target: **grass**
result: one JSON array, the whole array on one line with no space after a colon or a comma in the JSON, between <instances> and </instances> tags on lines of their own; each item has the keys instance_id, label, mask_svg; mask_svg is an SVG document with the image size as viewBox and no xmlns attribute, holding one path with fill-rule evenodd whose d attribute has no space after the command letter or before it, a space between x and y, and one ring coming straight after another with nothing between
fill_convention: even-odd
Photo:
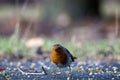
<instances>
[{"instance_id":1,"label":"grass","mask_svg":"<svg viewBox=\"0 0 120 80\"><path fill-rule=\"evenodd\" d=\"M46 51L51 52L51 49L53 45L57 43L61 44L65 47L75 56L79 58L88 56L92 55L91 53L97 54L98 51L105 51L103 52L112 51L114 54L119 55L120 55L120 40L116 40L116 42L111 46L115 49L113 50L109 44L105 41L101 42L103 41L96 43L88 43L81 45L77 45L76 47L76 44L72 42L67 43L53 40L47 39L45 39L45 43L42 47L43 51ZM29 49L25 47L25 46L24 44L19 41L21 40L14 40L10 38L1 38L0 36L0 54L14 54L18 51L21 51L21 54L26 55L28 54Z\"/></svg>"},{"instance_id":2,"label":"grass","mask_svg":"<svg viewBox=\"0 0 120 80\"><path fill-rule=\"evenodd\" d=\"M28 49L23 45L25 44L22 44L19 40L15 39L17 40L14 40L10 38L4 38L0 37L0 54L16 54L18 51L22 52L19 54L24 54L25 56L28 52L27 53Z\"/></svg>"},{"instance_id":3,"label":"grass","mask_svg":"<svg viewBox=\"0 0 120 80\"><path fill-rule=\"evenodd\" d=\"M0 73L0 75L2 75L6 80L10 80L9 76L7 75L5 71L4 71Z\"/></svg>"},{"instance_id":4,"label":"grass","mask_svg":"<svg viewBox=\"0 0 120 80\"><path fill-rule=\"evenodd\" d=\"M48 40L46 40L46 42L43 46L43 49L46 51L51 51L51 49L52 45L56 43L56 42L61 44L69 50L73 55L78 57L82 57L86 56L91 55L91 53L97 54L98 51L103 51L104 52L111 51L116 55L120 55L120 40L116 40L114 44L112 45L108 45L110 44L106 41L102 41L94 43L92 43L92 42L81 45L77 45L76 47L76 44L72 42L66 43L63 42L62 44L60 41Z\"/></svg>"},{"instance_id":5,"label":"grass","mask_svg":"<svg viewBox=\"0 0 120 80\"><path fill-rule=\"evenodd\" d=\"M71 44L58 41L46 39L45 42L46 43L42 46L44 51L51 51L51 49L53 45L58 43L59 44L63 45L65 47L69 50L70 50L70 52L74 54L75 53L77 52L78 54L79 52L78 46L77 48L75 45Z\"/></svg>"}]
</instances>

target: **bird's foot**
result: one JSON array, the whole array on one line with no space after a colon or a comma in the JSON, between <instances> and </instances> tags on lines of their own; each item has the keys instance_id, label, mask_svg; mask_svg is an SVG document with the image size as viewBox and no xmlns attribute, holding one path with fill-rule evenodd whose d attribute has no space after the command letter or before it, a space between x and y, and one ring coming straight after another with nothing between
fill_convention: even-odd
<instances>
[{"instance_id":1,"label":"bird's foot","mask_svg":"<svg viewBox=\"0 0 120 80\"><path fill-rule=\"evenodd\" d=\"M67 80L71 80L72 76L72 73L71 72L67 72Z\"/></svg>"},{"instance_id":2,"label":"bird's foot","mask_svg":"<svg viewBox=\"0 0 120 80\"><path fill-rule=\"evenodd\" d=\"M73 74L69 73L68 74L67 80L71 80L72 79L72 75Z\"/></svg>"},{"instance_id":3,"label":"bird's foot","mask_svg":"<svg viewBox=\"0 0 120 80\"><path fill-rule=\"evenodd\" d=\"M62 73L60 72L55 72L51 74L54 76L55 75L60 75Z\"/></svg>"},{"instance_id":4,"label":"bird's foot","mask_svg":"<svg viewBox=\"0 0 120 80\"><path fill-rule=\"evenodd\" d=\"M61 74L61 72L56 72L51 74L53 75L51 76L55 77Z\"/></svg>"}]
</instances>

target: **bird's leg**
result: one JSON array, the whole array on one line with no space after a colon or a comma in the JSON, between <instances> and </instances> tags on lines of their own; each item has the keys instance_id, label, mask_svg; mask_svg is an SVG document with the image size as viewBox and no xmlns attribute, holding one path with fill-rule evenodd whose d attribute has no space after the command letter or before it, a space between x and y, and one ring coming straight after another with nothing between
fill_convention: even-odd
<instances>
[{"instance_id":1,"label":"bird's leg","mask_svg":"<svg viewBox=\"0 0 120 80\"><path fill-rule=\"evenodd\" d=\"M56 71L55 69L53 75L54 77L61 74L61 72L60 68L56 68L58 69Z\"/></svg>"},{"instance_id":2,"label":"bird's leg","mask_svg":"<svg viewBox=\"0 0 120 80\"><path fill-rule=\"evenodd\" d=\"M71 74L72 71L71 70L70 64L68 67L69 69L69 73L67 74Z\"/></svg>"},{"instance_id":3,"label":"bird's leg","mask_svg":"<svg viewBox=\"0 0 120 80\"><path fill-rule=\"evenodd\" d=\"M68 76L67 80L71 80L72 76L71 74L72 72L70 65L68 67L69 69Z\"/></svg>"},{"instance_id":4,"label":"bird's leg","mask_svg":"<svg viewBox=\"0 0 120 80\"><path fill-rule=\"evenodd\" d=\"M61 74L61 69L59 67L58 70L56 74L59 74L57 75Z\"/></svg>"}]
</instances>

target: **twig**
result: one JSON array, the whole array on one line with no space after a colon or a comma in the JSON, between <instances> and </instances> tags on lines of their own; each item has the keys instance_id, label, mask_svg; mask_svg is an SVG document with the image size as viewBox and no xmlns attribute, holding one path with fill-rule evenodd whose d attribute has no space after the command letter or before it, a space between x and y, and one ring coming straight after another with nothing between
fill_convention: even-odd
<instances>
[{"instance_id":1,"label":"twig","mask_svg":"<svg viewBox=\"0 0 120 80\"><path fill-rule=\"evenodd\" d=\"M22 74L26 74L27 75L31 74L34 75L32 74L37 75L47 75L46 71L45 71L44 67L41 67L43 71L44 72L39 73L35 73L25 72L18 67L17 68Z\"/></svg>"},{"instance_id":2,"label":"twig","mask_svg":"<svg viewBox=\"0 0 120 80\"><path fill-rule=\"evenodd\" d=\"M30 0L25 0L25 1L21 9L21 14L24 13L25 10L29 1Z\"/></svg>"},{"instance_id":3,"label":"twig","mask_svg":"<svg viewBox=\"0 0 120 80\"><path fill-rule=\"evenodd\" d=\"M119 29L118 19L119 17L118 12L118 8L116 8L115 11L115 38L117 38Z\"/></svg>"},{"instance_id":4,"label":"twig","mask_svg":"<svg viewBox=\"0 0 120 80\"><path fill-rule=\"evenodd\" d=\"M47 73L42 65L42 69L47 76Z\"/></svg>"}]
</instances>

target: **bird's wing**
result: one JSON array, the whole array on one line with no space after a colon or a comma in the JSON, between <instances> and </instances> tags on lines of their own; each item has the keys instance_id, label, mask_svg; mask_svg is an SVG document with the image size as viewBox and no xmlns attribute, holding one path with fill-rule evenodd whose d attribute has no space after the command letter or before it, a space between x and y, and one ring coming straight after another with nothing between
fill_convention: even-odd
<instances>
[{"instance_id":1,"label":"bird's wing","mask_svg":"<svg viewBox=\"0 0 120 80\"><path fill-rule=\"evenodd\" d=\"M75 57L73 57L69 51L65 48L64 48L66 51L70 56L73 62L74 62Z\"/></svg>"}]
</instances>

